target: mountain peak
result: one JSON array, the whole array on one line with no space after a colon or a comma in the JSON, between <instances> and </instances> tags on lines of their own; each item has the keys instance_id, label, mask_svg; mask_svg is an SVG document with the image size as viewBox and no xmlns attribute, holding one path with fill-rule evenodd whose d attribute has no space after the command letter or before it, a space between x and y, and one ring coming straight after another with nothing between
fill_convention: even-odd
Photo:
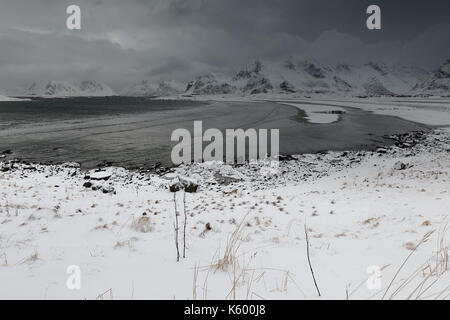
<instances>
[{"instance_id":1,"label":"mountain peak","mask_svg":"<svg viewBox=\"0 0 450 320\"><path fill-rule=\"evenodd\" d=\"M115 95L115 92L108 86L99 82L91 80L87 80L82 82L78 85L73 84L69 82L63 81L49 80L45 85L34 83L30 85L25 93L26 96L60 97L69 97L92 96L108 96Z\"/></svg>"},{"instance_id":2,"label":"mountain peak","mask_svg":"<svg viewBox=\"0 0 450 320\"><path fill-rule=\"evenodd\" d=\"M138 83L127 88L120 93L127 96L134 96L157 97L161 97L174 96L179 94L183 92L184 88L183 84L175 81L171 81L165 80L158 83L154 83L147 79L143 79Z\"/></svg>"}]
</instances>

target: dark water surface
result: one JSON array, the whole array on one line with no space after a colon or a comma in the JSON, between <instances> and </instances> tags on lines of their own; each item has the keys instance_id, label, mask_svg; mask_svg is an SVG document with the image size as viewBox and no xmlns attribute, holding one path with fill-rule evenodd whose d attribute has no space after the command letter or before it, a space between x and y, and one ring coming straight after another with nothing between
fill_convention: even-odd
<instances>
[{"instance_id":1,"label":"dark water surface","mask_svg":"<svg viewBox=\"0 0 450 320\"><path fill-rule=\"evenodd\" d=\"M117 97L95 98L39 99L28 101L0 102L0 151L11 149L14 153L8 157L32 161L60 163L70 161L80 162L84 168L91 168L104 161L127 167L148 167L160 162L166 165L171 165L170 157L171 149L177 143L170 141L172 131L180 127L193 131L193 120L203 120L203 130L210 128L227 129L244 128L276 128L280 129L280 152L284 154L293 154L331 150L347 150L372 149L379 145L391 143L381 137L387 134L402 133L426 127L394 117L377 115L354 108L346 108L346 113L341 116L340 121L328 124L314 124L303 121L304 113L292 107L272 102L203 102L158 100L143 98Z\"/></svg>"}]
</instances>

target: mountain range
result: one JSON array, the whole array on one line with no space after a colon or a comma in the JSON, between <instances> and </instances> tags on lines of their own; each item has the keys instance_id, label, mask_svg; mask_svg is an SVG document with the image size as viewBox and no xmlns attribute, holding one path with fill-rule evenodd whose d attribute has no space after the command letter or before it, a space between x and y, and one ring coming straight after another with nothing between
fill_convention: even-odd
<instances>
[{"instance_id":1,"label":"mountain range","mask_svg":"<svg viewBox=\"0 0 450 320\"><path fill-rule=\"evenodd\" d=\"M145 96L150 97L171 96L175 96L180 94L184 92L186 87L185 85L179 82L175 81L163 81L159 83L153 83L148 80L144 80L139 83L126 88L120 92L121 95L126 96Z\"/></svg>"},{"instance_id":2,"label":"mountain range","mask_svg":"<svg viewBox=\"0 0 450 320\"><path fill-rule=\"evenodd\" d=\"M298 96L321 95L354 96L397 96L401 95L416 96L450 96L450 60L445 61L436 71L429 71L416 66L400 65L388 65L384 63L371 62L361 65L352 65L345 63L341 63L333 65L320 63L312 59L298 59L290 58L279 62L257 60L233 72L223 73L211 73L197 77L185 84L177 81L164 81L155 83L145 79L122 90L118 94L125 96L164 97L183 96L245 96L279 94ZM60 97L87 96L107 96L118 95L108 85L95 81L84 81L78 84L73 84L63 81L50 81L44 84L34 83L20 96Z\"/></svg>"},{"instance_id":3,"label":"mountain range","mask_svg":"<svg viewBox=\"0 0 450 320\"><path fill-rule=\"evenodd\" d=\"M53 97L68 97L87 96L91 97L96 96L110 96L117 95L108 85L94 81L90 80L88 81L84 81L78 84L74 84L64 81L50 81L44 84L34 83L29 86L21 95L26 96Z\"/></svg>"},{"instance_id":4,"label":"mountain range","mask_svg":"<svg viewBox=\"0 0 450 320\"><path fill-rule=\"evenodd\" d=\"M360 66L355 66L343 63L335 65L325 65L312 60L299 60L289 59L282 62L265 62L257 61L231 75L213 73L198 77L187 84L186 93L192 95L228 95L232 94L239 95L275 94L314 95L363 96L429 95L450 95L449 87L450 78L449 73L450 61L448 61L435 72L429 72L421 68L413 66L389 66L383 63L370 62Z\"/></svg>"}]
</instances>

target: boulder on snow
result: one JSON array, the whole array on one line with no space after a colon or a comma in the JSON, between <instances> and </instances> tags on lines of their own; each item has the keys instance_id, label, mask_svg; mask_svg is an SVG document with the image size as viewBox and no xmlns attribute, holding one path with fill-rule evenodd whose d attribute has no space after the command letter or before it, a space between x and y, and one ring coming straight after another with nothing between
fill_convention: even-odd
<instances>
[{"instance_id":1,"label":"boulder on snow","mask_svg":"<svg viewBox=\"0 0 450 320\"><path fill-rule=\"evenodd\" d=\"M400 161L397 161L394 165L394 169L397 170L404 170L408 168L408 165Z\"/></svg>"},{"instance_id":2,"label":"boulder on snow","mask_svg":"<svg viewBox=\"0 0 450 320\"><path fill-rule=\"evenodd\" d=\"M385 154L389 151L385 148L379 147L381 148L379 148L375 151L379 154Z\"/></svg>"},{"instance_id":3,"label":"boulder on snow","mask_svg":"<svg viewBox=\"0 0 450 320\"><path fill-rule=\"evenodd\" d=\"M291 155L278 155L278 160L281 161L285 161L298 160L297 158Z\"/></svg>"},{"instance_id":4,"label":"boulder on snow","mask_svg":"<svg viewBox=\"0 0 450 320\"><path fill-rule=\"evenodd\" d=\"M104 194L115 194L115 190L114 187L110 186L103 186L102 189L101 189Z\"/></svg>"},{"instance_id":5,"label":"boulder on snow","mask_svg":"<svg viewBox=\"0 0 450 320\"><path fill-rule=\"evenodd\" d=\"M176 176L170 183L169 188L171 193L172 192L176 192L182 190L189 193L193 193L197 192L198 186L198 185L194 180L184 177Z\"/></svg>"},{"instance_id":6,"label":"boulder on snow","mask_svg":"<svg viewBox=\"0 0 450 320\"><path fill-rule=\"evenodd\" d=\"M406 165L403 163L399 161L394 164L394 169L397 170L402 170L406 169Z\"/></svg>"},{"instance_id":7,"label":"boulder on snow","mask_svg":"<svg viewBox=\"0 0 450 320\"><path fill-rule=\"evenodd\" d=\"M87 188L91 188L92 187L92 183L89 181L88 181L84 183L83 186L83 187Z\"/></svg>"},{"instance_id":8,"label":"boulder on snow","mask_svg":"<svg viewBox=\"0 0 450 320\"><path fill-rule=\"evenodd\" d=\"M60 166L67 168L79 168L82 166L79 163L75 162L66 162L64 163Z\"/></svg>"}]
</instances>

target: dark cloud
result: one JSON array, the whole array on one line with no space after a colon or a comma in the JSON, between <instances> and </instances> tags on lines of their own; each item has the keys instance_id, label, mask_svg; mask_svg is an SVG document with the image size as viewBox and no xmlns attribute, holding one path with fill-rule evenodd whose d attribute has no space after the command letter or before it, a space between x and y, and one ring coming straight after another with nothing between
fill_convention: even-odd
<instances>
[{"instance_id":1,"label":"dark cloud","mask_svg":"<svg viewBox=\"0 0 450 320\"><path fill-rule=\"evenodd\" d=\"M314 57L326 61L342 60L350 62L363 62L369 59L381 59L390 62L409 62L434 67L450 55L450 44L447 39L450 32L450 0L380 0L376 1L356 0L130 0L52 0L16 1L0 0L0 88L11 88L44 79L60 79L76 81L91 78L106 82L118 89L131 82L145 78L186 80L198 74L235 67L256 58L276 58L293 55ZM66 7L75 3L81 6L82 12L82 31L70 31L65 29ZM369 31L365 26L367 5L377 3L382 9L382 31Z\"/></svg>"}]
</instances>

